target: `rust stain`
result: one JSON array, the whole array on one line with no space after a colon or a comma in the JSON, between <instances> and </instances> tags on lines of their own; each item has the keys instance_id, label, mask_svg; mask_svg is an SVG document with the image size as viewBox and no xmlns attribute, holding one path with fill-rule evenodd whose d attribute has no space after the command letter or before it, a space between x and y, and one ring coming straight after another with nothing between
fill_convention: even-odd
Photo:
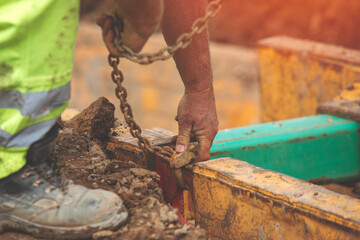
<instances>
[{"instance_id":1,"label":"rust stain","mask_svg":"<svg viewBox=\"0 0 360 240\"><path fill-rule=\"evenodd\" d=\"M230 155L230 151L217 151L219 152L214 152L210 153L211 158L212 157L219 156L229 156Z\"/></svg>"},{"instance_id":2,"label":"rust stain","mask_svg":"<svg viewBox=\"0 0 360 240\"><path fill-rule=\"evenodd\" d=\"M194 171L195 175L194 180L194 184L196 191L195 202L198 208L196 214L196 220L201 226L206 228L210 236L217 237L220 235L219 239L237 239L243 233L247 240L250 233L257 229L259 225L263 227L264 232L269 239L284 232L279 230L280 222L280 218L284 225L300 227L296 224L306 222L306 229L303 233L289 232L286 236L299 236L295 239L307 239L309 233L315 236L329 236L323 239L333 239L334 234L337 236L355 236L359 231L358 224L352 224L339 221L315 209L316 206L308 206L310 211L296 206L291 199L287 199L283 197L278 198L267 194L270 189L255 189L250 185L239 184L237 181L231 182L231 179L245 167L244 165L236 165L237 161L233 161L232 169L234 173L228 171L226 166L223 172L221 168L213 169L196 166ZM205 189L204 184L211 184L214 198L210 203L208 193L201 191ZM263 176L263 173L256 174L246 171L251 175ZM314 196L322 194L313 189ZM274 223L277 224L274 231L270 230ZM322 229L328 229L318 233L318 227ZM219 166L226 162L219 161ZM281 183L285 180L280 177ZM243 219L251 219L251 222ZM307 229L308 226L312 226L311 229ZM353 239L351 238L341 238L344 239Z\"/></svg>"},{"instance_id":3,"label":"rust stain","mask_svg":"<svg viewBox=\"0 0 360 240\"><path fill-rule=\"evenodd\" d=\"M310 136L297 138L289 140L286 142L292 144L302 142L302 141L313 140L323 137L324 138L328 137L328 134L324 133L325 134L321 134L316 136ZM349 134L349 131L345 130L344 131L340 131L332 134L332 136L340 134Z\"/></svg>"},{"instance_id":4,"label":"rust stain","mask_svg":"<svg viewBox=\"0 0 360 240\"><path fill-rule=\"evenodd\" d=\"M280 142L276 142L274 143L269 144L263 143L265 144L259 144L255 146L243 147L241 148L242 150L251 151L261 148L271 149L269 148L275 145L278 145L279 143Z\"/></svg>"},{"instance_id":5,"label":"rust stain","mask_svg":"<svg viewBox=\"0 0 360 240\"><path fill-rule=\"evenodd\" d=\"M308 182L316 184L327 184L333 182L333 179L329 178L328 178L324 176L325 177L315 178L309 179Z\"/></svg>"},{"instance_id":6,"label":"rust stain","mask_svg":"<svg viewBox=\"0 0 360 240\"><path fill-rule=\"evenodd\" d=\"M321 136L308 136L306 137L302 137L288 140L287 143L293 143L291 144L297 143L308 140L313 140L318 138Z\"/></svg>"},{"instance_id":7,"label":"rust stain","mask_svg":"<svg viewBox=\"0 0 360 240\"><path fill-rule=\"evenodd\" d=\"M224 218L221 222L221 225L224 230L230 226L235 218L236 217L237 205L231 202L230 202L227 207L226 212Z\"/></svg>"},{"instance_id":8,"label":"rust stain","mask_svg":"<svg viewBox=\"0 0 360 240\"><path fill-rule=\"evenodd\" d=\"M236 150L243 151L253 151L257 149L262 148L270 149L270 147L274 146L279 144L279 142L274 142L276 143L266 144L259 144L255 146L244 146L240 148L239 148ZM213 152L209 155L212 157L221 156L230 156L231 152L232 151L216 151L218 152Z\"/></svg>"}]
</instances>

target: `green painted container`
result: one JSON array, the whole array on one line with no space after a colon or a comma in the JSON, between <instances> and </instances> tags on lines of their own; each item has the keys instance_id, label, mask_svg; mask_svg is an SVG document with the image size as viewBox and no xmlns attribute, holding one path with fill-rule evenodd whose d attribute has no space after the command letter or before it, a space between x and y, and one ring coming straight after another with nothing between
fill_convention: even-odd
<instances>
[{"instance_id":1,"label":"green painted container","mask_svg":"<svg viewBox=\"0 0 360 240\"><path fill-rule=\"evenodd\" d=\"M256 125L219 131L214 141L211 151L211 159L222 157L230 157L248 162L254 165L267 169L279 172L298 178L316 183L335 182L358 178L360 170L359 143L359 123L350 120L329 115L318 115L309 117Z\"/></svg>"}]
</instances>

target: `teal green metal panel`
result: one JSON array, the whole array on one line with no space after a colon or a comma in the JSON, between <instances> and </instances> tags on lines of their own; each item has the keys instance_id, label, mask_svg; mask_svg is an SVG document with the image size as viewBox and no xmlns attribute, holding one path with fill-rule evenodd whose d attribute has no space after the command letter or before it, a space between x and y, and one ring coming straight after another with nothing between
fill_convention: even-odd
<instances>
[{"instance_id":1,"label":"teal green metal panel","mask_svg":"<svg viewBox=\"0 0 360 240\"><path fill-rule=\"evenodd\" d=\"M211 151L211 159L222 157L230 157L248 162L257 166L279 172L308 181L320 182L330 180L339 181L358 177L360 170L358 123L350 120L329 115L314 116L252 126L225 130L219 132L214 141Z\"/></svg>"}]
</instances>

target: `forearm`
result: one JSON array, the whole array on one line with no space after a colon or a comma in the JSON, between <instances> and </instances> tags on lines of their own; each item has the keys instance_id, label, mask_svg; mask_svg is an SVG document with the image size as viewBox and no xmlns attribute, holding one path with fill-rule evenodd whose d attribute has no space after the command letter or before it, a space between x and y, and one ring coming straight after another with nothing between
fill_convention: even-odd
<instances>
[{"instance_id":1,"label":"forearm","mask_svg":"<svg viewBox=\"0 0 360 240\"><path fill-rule=\"evenodd\" d=\"M163 0L116 0L117 6L116 13L124 20L122 21L127 21L136 33L145 38L148 38L158 26L162 18L163 12L164 4Z\"/></svg>"},{"instance_id":2,"label":"forearm","mask_svg":"<svg viewBox=\"0 0 360 240\"><path fill-rule=\"evenodd\" d=\"M212 73L210 59L208 37L207 31L205 29L203 33L194 36L192 42L187 48L178 50L174 57L176 64L182 79L185 86L185 90L187 93L201 91L207 89L212 88ZM192 23L197 19L205 15L206 4L206 0L181 0L183 1L175 0L165 0L164 14L162 24L162 30L166 41L169 46L175 43L177 38L183 33L190 31Z\"/></svg>"}]
</instances>

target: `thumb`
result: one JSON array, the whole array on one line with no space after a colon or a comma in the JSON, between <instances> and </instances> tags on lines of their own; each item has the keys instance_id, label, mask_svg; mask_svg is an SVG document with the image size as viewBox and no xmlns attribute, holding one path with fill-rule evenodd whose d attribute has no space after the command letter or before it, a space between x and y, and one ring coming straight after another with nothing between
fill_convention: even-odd
<instances>
[{"instance_id":1,"label":"thumb","mask_svg":"<svg viewBox=\"0 0 360 240\"><path fill-rule=\"evenodd\" d=\"M191 127L183 127L179 126L179 134L177 137L176 146L175 150L177 153L181 153L185 151L187 149L190 139L191 131Z\"/></svg>"}]
</instances>

